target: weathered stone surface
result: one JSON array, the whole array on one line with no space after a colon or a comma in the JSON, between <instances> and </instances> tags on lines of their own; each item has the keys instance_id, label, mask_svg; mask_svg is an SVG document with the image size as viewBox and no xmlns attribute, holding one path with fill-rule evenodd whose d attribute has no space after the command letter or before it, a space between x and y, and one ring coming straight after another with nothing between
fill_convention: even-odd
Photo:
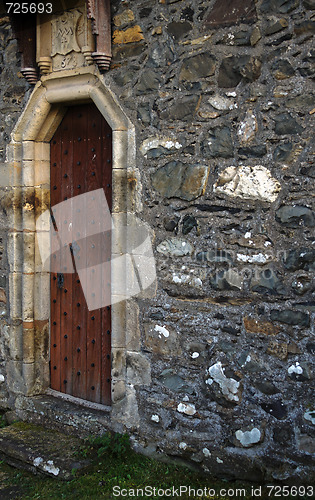
<instances>
[{"instance_id":1,"label":"weathered stone surface","mask_svg":"<svg viewBox=\"0 0 315 500\"><path fill-rule=\"evenodd\" d=\"M303 0L303 4L305 8L313 10L315 10L315 0Z\"/></svg>"},{"instance_id":2,"label":"weathered stone surface","mask_svg":"<svg viewBox=\"0 0 315 500\"><path fill-rule=\"evenodd\" d=\"M298 295L303 295L308 292L314 290L314 285L312 284L312 280L311 276L303 275L299 275L292 281L291 286L294 292Z\"/></svg>"},{"instance_id":3,"label":"weathered stone surface","mask_svg":"<svg viewBox=\"0 0 315 500\"><path fill-rule=\"evenodd\" d=\"M214 192L224 194L233 197L239 197L245 199L262 200L260 201L272 202L276 200L281 189L281 186L279 182L271 176L269 170L262 166L257 166L253 167L247 166L236 167L232 166L224 170L220 175L218 180L213 187Z\"/></svg>"},{"instance_id":4,"label":"weathered stone surface","mask_svg":"<svg viewBox=\"0 0 315 500\"><path fill-rule=\"evenodd\" d=\"M312 210L306 207L302 206L294 205L295 206L282 205L276 212L276 221L288 227L292 228L296 228L304 226L309 227L314 227L315 223L315 218Z\"/></svg>"},{"instance_id":5,"label":"weathered stone surface","mask_svg":"<svg viewBox=\"0 0 315 500\"><path fill-rule=\"evenodd\" d=\"M247 316L243 318L244 325L247 332L252 333L270 335L277 335L281 330L281 329L272 323L268 321L258 319Z\"/></svg>"},{"instance_id":6,"label":"weathered stone surface","mask_svg":"<svg viewBox=\"0 0 315 500\"><path fill-rule=\"evenodd\" d=\"M136 87L136 90L138 94L145 94L151 92L156 91L160 88L162 81L161 75L158 73L151 70L147 70L142 73L139 82Z\"/></svg>"},{"instance_id":7,"label":"weathered stone surface","mask_svg":"<svg viewBox=\"0 0 315 500\"><path fill-rule=\"evenodd\" d=\"M279 390L273 383L266 380L258 380L254 382L254 386L261 392L264 394L268 395L272 395L277 394L280 392Z\"/></svg>"},{"instance_id":8,"label":"weathered stone surface","mask_svg":"<svg viewBox=\"0 0 315 500\"><path fill-rule=\"evenodd\" d=\"M235 432L235 435L238 446L245 447L243 448L248 448L253 446L263 441L264 434L259 428L255 427L250 430L246 430L244 431L240 429Z\"/></svg>"},{"instance_id":9,"label":"weathered stone surface","mask_svg":"<svg viewBox=\"0 0 315 500\"><path fill-rule=\"evenodd\" d=\"M205 251L197 253L196 258L197 260L201 262L220 263L226 263L230 264L233 263L233 259L232 255L224 250L207 250L209 251Z\"/></svg>"},{"instance_id":10,"label":"weathered stone surface","mask_svg":"<svg viewBox=\"0 0 315 500\"><path fill-rule=\"evenodd\" d=\"M158 252L166 256L178 257L188 255L192 253L193 249L189 242L178 238L171 238L164 241L159 244L157 248Z\"/></svg>"},{"instance_id":11,"label":"weathered stone surface","mask_svg":"<svg viewBox=\"0 0 315 500\"><path fill-rule=\"evenodd\" d=\"M225 373L225 369L220 361L207 368L205 383L213 392L215 397L221 404L225 405L225 403L239 404L241 398L242 390L240 379L235 374L234 377L236 378L228 377Z\"/></svg>"},{"instance_id":12,"label":"weathered stone surface","mask_svg":"<svg viewBox=\"0 0 315 500\"><path fill-rule=\"evenodd\" d=\"M301 311L286 309L288 310L272 310L270 314L271 321L276 321L290 325L296 326L307 327L310 325L310 319L309 314Z\"/></svg>"},{"instance_id":13,"label":"weathered stone surface","mask_svg":"<svg viewBox=\"0 0 315 500\"><path fill-rule=\"evenodd\" d=\"M292 151L292 144L291 142L287 142L279 145L275 149L273 157L275 161L283 162L288 160L290 158Z\"/></svg>"},{"instance_id":14,"label":"weathered stone surface","mask_svg":"<svg viewBox=\"0 0 315 500\"><path fill-rule=\"evenodd\" d=\"M297 36L307 33L315 33L315 21L305 21L295 26L294 31Z\"/></svg>"},{"instance_id":15,"label":"weathered stone surface","mask_svg":"<svg viewBox=\"0 0 315 500\"><path fill-rule=\"evenodd\" d=\"M175 217L173 218L165 218L164 221L164 226L165 230L169 232L173 232L178 226L178 223L180 219L179 217Z\"/></svg>"},{"instance_id":16,"label":"weathered stone surface","mask_svg":"<svg viewBox=\"0 0 315 500\"><path fill-rule=\"evenodd\" d=\"M215 60L214 56L206 52L204 53L195 55L184 60L180 73L179 77L180 81L197 81L201 78L204 78L213 75L215 70Z\"/></svg>"},{"instance_id":17,"label":"weathered stone surface","mask_svg":"<svg viewBox=\"0 0 315 500\"><path fill-rule=\"evenodd\" d=\"M315 438L311 436L311 435L298 433L296 438L297 442L298 450L301 452L314 456L315 452Z\"/></svg>"},{"instance_id":18,"label":"weathered stone surface","mask_svg":"<svg viewBox=\"0 0 315 500\"><path fill-rule=\"evenodd\" d=\"M228 33L224 35L222 40L220 40L220 43L223 43L227 45L246 46L252 45L251 44L251 35L249 31L237 31L233 33Z\"/></svg>"},{"instance_id":19,"label":"weathered stone surface","mask_svg":"<svg viewBox=\"0 0 315 500\"><path fill-rule=\"evenodd\" d=\"M281 360L283 360L287 359L288 353L288 344L283 342L271 341L270 341L268 346L267 353L273 355L277 357Z\"/></svg>"},{"instance_id":20,"label":"weathered stone surface","mask_svg":"<svg viewBox=\"0 0 315 500\"><path fill-rule=\"evenodd\" d=\"M260 28L258 27L260 26L255 26L251 34L250 38L250 42L252 46L254 46L260 41L262 37Z\"/></svg>"},{"instance_id":21,"label":"weathered stone surface","mask_svg":"<svg viewBox=\"0 0 315 500\"><path fill-rule=\"evenodd\" d=\"M294 117L288 113L281 113L275 117L275 133L279 135L285 135L298 134L302 132L303 128Z\"/></svg>"},{"instance_id":22,"label":"weathered stone surface","mask_svg":"<svg viewBox=\"0 0 315 500\"><path fill-rule=\"evenodd\" d=\"M116 44L123 44L137 42L138 42L145 39L144 38L141 27L137 25L132 27L125 30L115 30L113 33L113 43Z\"/></svg>"},{"instance_id":23,"label":"weathered stone surface","mask_svg":"<svg viewBox=\"0 0 315 500\"><path fill-rule=\"evenodd\" d=\"M301 174L307 176L312 177L310 178L315 178L315 164L314 166L306 167L302 167L300 171Z\"/></svg>"},{"instance_id":24,"label":"weathered stone surface","mask_svg":"<svg viewBox=\"0 0 315 500\"><path fill-rule=\"evenodd\" d=\"M161 195L167 198L177 197L186 200L192 200L202 195L205 189L209 172L209 167L201 165L189 165L174 161L168 163L156 171L152 176L152 185Z\"/></svg>"},{"instance_id":25,"label":"weathered stone surface","mask_svg":"<svg viewBox=\"0 0 315 500\"><path fill-rule=\"evenodd\" d=\"M185 35L192 29L192 25L188 22L187 21L183 21L177 22L175 21L168 24L167 29L168 32L176 41L179 40Z\"/></svg>"},{"instance_id":26,"label":"weathered stone surface","mask_svg":"<svg viewBox=\"0 0 315 500\"><path fill-rule=\"evenodd\" d=\"M241 275L236 271L232 269L227 270L229 271L219 271L212 276L211 275L210 282L212 287L217 290L241 290L243 287L243 279Z\"/></svg>"},{"instance_id":27,"label":"weathered stone surface","mask_svg":"<svg viewBox=\"0 0 315 500\"><path fill-rule=\"evenodd\" d=\"M1 288L0 289L0 302L5 303L7 302L5 289Z\"/></svg>"},{"instance_id":28,"label":"weathered stone surface","mask_svg":"<svg viewBox=\"0 0 315 500\"><path fill-rule=\"evenodd\" d=\"M77 458L83 442L76 438L61 433L54 430L49 430L42 427L24 423L22 425L17 423L0 430L0 450L1 454L6 460L10 464L24 468L32 472L39 473L65 480L71 479L74 470L81 471L91 463L87 460L81 460Z\"/></svg>"},{"instance_id":29,"label":"weathered stone surface","mask_svg":"<svg viewBox=\"0 0 315 500\"><path fill-rule=\"evenodd\" d=\"M134 57L138 56L145 50L146 46L144 43L131 43L129 44L125 44L121 46L118 46L114 45L112 50L113 56L113 60L117 60L117 61Z\"/></svg>"},{"instance_id":30,"label":"weathered stone surface","mask_svg":"<svg viewBox=\"0 0 315 500\"><path fill-rule=\"evenodd\" d=\"M146 349L155 354L170 356L178 355L181 353L181 349L179 345L177 332L172 328L163 324L146 324L145 327L145 342Z\"/></svg>"},{"instance_id":31,"label":"weathered stone surface","mask_svg":"<svg viewBox=\"0 0 315 500\"><path fill-rule=\"evenodd\" d=\"M281 18L279 19L273 16L268 20L268 23L264 31L265 35L272 35L278 32L283 30L284 28L288 27L288 22L285 18Z\"/></svg>"},{"instance_id":32,"label":"weathered stone surface","mask_svg":"<svg viewBox=\"0 0 315 500\"><path fill-rule=\"evenodd\" d=\"M118 27L128 23L134 20L134 14L132 10L128 9L127 9L122 12L123 13L118 14L113 18L114 24L114 25Z\"/></svg>"},{"instance_id":33,"label":"weathered stone surface","mask_svg":"<svg viewBox=\"0 0 315 500\"><path fill-rule=\"evenodd\" d=\"M274 63L273 67L274 75L277 80L282 80L294 76L295 72L294 68L292 66L288 60L283 59Z\"/></svg>"},{"instance_id":34,"label":"weathered stone surface","mask_svg":"<svg viewBox=\"0 0 315 500\"><path fill-rule=\"evenodd\" d=\"M151 122L151 107L149 103L142 103L138 105L137 110L137 116L138 120L141 120L143 124L150 124Z\"/></svg>"},{"instance_id":35,"label":"weathered stone surface","mask_svg":"<svg viewBox=\"0 0 315 500\"><path fill-rule=\"evenodd\" d=\"M285 292L285 290L282 282L277 276L275 272L271 269L265 269L261 272L251 281L251 288L254 292L262 294L281 294Z\"/></svg>"},{"instance_id":36,"label":"weathered stone surface","mask_svg":"<svg viewBox=\"0 0 315 500\"><path fill-rule=\"evenodd\" d=\"M258 130L258 125L256 117L252 110L247 110L244 120L240 123L238 128L237 133L239 140L242 144L246 144L252 141L254 138Z\"/></svg>"},{"instance_id":37,"label":"weathered stone surface","mask_svg":"<svg viewBox=\"0 0 315 500\"><path fill-rule=\"evenodd\" d=\"M263 0L262 5L261 3L260 9L263 13L276 12L283 14L289 13L299 5L299 0Z\"/></svg>"},{"instance_id":38,"label":"weathered stone surface","mask_svg":"<svg viewBox=\"0 0 315 500\"><path fill-rule=\"evenodd\" d=\"M257 18L255 4L254 0L217 0L205 19L204 26L209 29L233 25L241 22L250 23L254 22Z\"/></svg>"},{"instance_id":39,"label":"weathered stone surface","mask_svg":"<svg viewBox=\"0 0 315 500\"><path fill-rule=\"evenodd\" d=\"M286 106L296 111L300 111L311 110L314 108L315 102L314 96L309 94L303 94L292 98L287 101Z\"/></svg>"},{"instance_id":40,"label":"weathered stone surface","mask_svg":"<svg viewBox=\"0 0 315 500\"><path fill-rule=\"evenodd\" d=\"M209 135L203 142L201 146L204 155L209 156L214 158L219 157L228 158L233 156L234 148L230 129L227 127L221 127L209 131Z\"/></svg>"},{"instance_id":41,"label":"weathered stone surface","mask_svg":"<svg viewBox=\"0 0 315 500\"><path fill-rule=\"evenodd\" d=\"M162 68L174 62L177 58L176 53L174 47L172 43L156 43L152 48L150 54L149 59L148 57L147 67L155 67Z\"/></svg>"},{"instance_id":42,"label":"weathered stone surface","mask_svg":"<svg viewBox=\"0 0 315 500\"><path fill-rule=\"evenodd\" d=\"M160 382L166 387L171 390L175 392L184 392L190 394L192 394L193 390L193 388L188 385L184 379L175 372L175 370L171 369L165 369L167 370L163 370L163 371L159 377Z\"/></svg>"},{"instance_id":43,"label":"weathered stone surface","mask_svg":"<svg viewBox=\"0 0 315 500\"><path fill-rule=\"evenodd\" d=\"M148 139L144 140L140 148L141 153L145 156L149 158L156 158L168 154L174 153L180 150L184 146L175 139L170 137L149 137Z\"/></svg>"},{"instance_id":44,"label":"weathered stone surface","mask_svg":"<svg viewBox=\"0 0 315 500\"><path fill-rule=\"evenodd\" d=\"M185 235L189 234L194 228L198 229L198 224L197 220L194 216L187 214L184 217L182 225L182 233Z\"/></svg>"},{"instance_id":45,"label":"weathered stone surface","mask_svg":"<svg viewBox=\"0 0 315 500\"><path fill-rule=\"evenodd\" d=\"M304 414L304 419L313 424L314 426L315 424L315 410L307 410Z\"/></svg>"},{"instance_id":46,"label":"weathered stone surface","mask_svg":"<svg viewBox=\"0 0 315 500\"><path fill-rule=\"evenodd\" d=\"M315 250L310 248L301 248L297 249L291 250L284 256L283 262L285 268L289 270L294 271L302 269L308 271L315 271Z\"/></svg>"},{"instance_id":47,"label":"weathered stone surface","mask_svg":"<svg viewBox=\"0 0 315 500\"><path fill-rule=\"evenodd\" d=\"M217 94L210 97L209 97L208 101L213 108L220 111L233 110L236 106L234 100L230 98L221 96Z\"/></svg>"},{"instance_id":48,"label":"weathered stone surface","mask_svg":"<svg viewBox=\"0 0 315 500\"><path fill-rule=\"evenodd\" d=\"M276 400L269 403L264 401L261 405L262 409L267 413L268 413L274 417L279 420L286 418L287 414L287 409L284 403L280 400Z\"/></svg>"},{"instance_id":49,"label":"weathered stone surface","mask_svg":"<svg viewBox=\"0 0 315 500\"><path fill-rule=\"evenodd\" d=\"M291 379L294 380L303 382L311 379L311 375L309 366L306 363L302 362L301 363L297 361L289 366L288 369L288 374Z\"/></svg>"},{"instance_id":50,"label":"weathered stone surface","mask_svg":"<svg viewBox=\"0 0 315 500\"><path fill-rule=\"evenodd\" d=\"M234 87L238 85L241 81L243 79L248 82L252 82L259 78L261 70L261 63L259 59L244 55L245 56L230 56L223 59L219 69L218 82L219 87L225 88Z\"/></svg>"},{"instance_id":51,"label":"weathered stone surface","mask_svg":"<svg viewBox=\"0 0 315 500\"><path fill-rule=\"evenodd\" d=\"M162 119L181 120L186 120L184 121L190 120L195 113L199 99L198 96L193 95L187 96L176 100L168 105L168 107L164 109L160 112L160 116Z\"/></svg>"},{"instance_id":52,"label":"weathered stone surface","mask_svg":"<svg viewBox=\"0 0 315 500\"><path fill-rule=\"evenodd\" d=\"M238 149L238 153L241 158L254 157L258 157L258 158L262 157L267 154L267 149L265 144L260 144L258 145L254 145L242 147Z\"/></svg>"}]
</instances>

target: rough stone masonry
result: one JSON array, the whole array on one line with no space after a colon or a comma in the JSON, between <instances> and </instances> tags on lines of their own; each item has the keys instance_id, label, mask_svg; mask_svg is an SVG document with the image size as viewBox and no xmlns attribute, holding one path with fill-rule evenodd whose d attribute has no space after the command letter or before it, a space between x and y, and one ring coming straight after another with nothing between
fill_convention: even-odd
<instances>
[{"instance_id":1,"label":"rough stone masonry","mask_svg":"<svg viewBox=\"0 0 315 500\"><path fill-rule=\"evenodd\" d=\"M141 377L141 366L127 360L127 371L139 371L139 385L135 386L139 417L132 430L135 446L154 456L165 455L196 465L209 474L221 477L308 483L314 478L315 424L314 382L315 250L314 177L314 150L315 0L139 0L135 2L112 0L113 62L105 80L136 127L137 163L141 178L143 210L136 215L150 225L154 233L154 249L158 274L158 284L155 298L138 300L142 352L150 366L151 377ZM10 134L32 91L19 74L17 48L7 17L3 17L0 23L1 62L0 153L3 162ZM12 401L5 380L10 327L8 323L7 273L9 254L7 244L6 187L1 185L1 269L0 282L1 328L1 396L4 402Z\"/></svg>"}]
</instances>

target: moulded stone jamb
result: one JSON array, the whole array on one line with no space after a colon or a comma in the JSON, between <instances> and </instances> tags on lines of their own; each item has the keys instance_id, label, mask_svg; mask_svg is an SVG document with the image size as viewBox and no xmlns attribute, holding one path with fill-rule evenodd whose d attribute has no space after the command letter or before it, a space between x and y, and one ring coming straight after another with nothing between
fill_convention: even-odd
<instances>
[{"instance_id":1,"label":"moulded stone jamb","mask_svg":"<svg viewBox=\"0 0 315 500\"><path fill-rule=\"evenodd\" d=\"M126 187L129 167L134 168L135 150L135 128L123 111L116 97L104 83L104 78L87 68L77 70L60 72L43 77L37 84L22 115L16 124L8 150L8 161L21 162L20 181L16 183L22 188L22 202L14 215L16 222L21 221L21 225L13 229L25 234L22 245L15 245L14 260L23 262L20 272L10 272L11 319L20 322L20 326L12 327L11 351L11 360L18 359L22 361L21 365L12 367L13 371L19 371L23 381L14 381L14 377L10 377L12 391L26 395L37 394L48 388L47 383L48 364L37 360L34 337L37 322L45 324L42 334L46 331L50 310L49 285L49 272L41 270L38 244L35 238L35 218L48 208L50 173L50 141L62 120L68 105L93 101L113 130L113 212L118 213L130 211L135 205L132 199L128 199ZM130 408L131 401L126 400L126 301L117 301L125 297L113 297L112 316L112 356L113 360L112 379L112 391L113 415L117 413L115 403L119 402L119 408ZM121 235L113 233L112 241L112 253L114 256ZM40 206L36 208L29 202L37 195ZM36 362L43 365L35 367ZM39 350L45 351L40 345ZM42 343L44 347L44 337Z\"/></svg>"}]
</instances>

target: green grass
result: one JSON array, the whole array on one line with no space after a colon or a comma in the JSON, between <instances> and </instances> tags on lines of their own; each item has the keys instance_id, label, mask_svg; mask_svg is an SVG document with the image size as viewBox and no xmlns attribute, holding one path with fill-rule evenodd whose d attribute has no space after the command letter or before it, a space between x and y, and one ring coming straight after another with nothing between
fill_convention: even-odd
<instances>
[{"instance_id":1,"label":"green grass","mask_svg":"<svg viewBox=\"0 0 315 500\"><path fill-rule=\"evenodd\" d=\"M228 483L206 478L181 467L171 466L132 453L123 459L113 456L108 459L97 460L85 474L70 481L63 481L37 476L11 468L5 464L0 465L0 470L6 473L6 485L16 485L24 492L18 499L45 499L58 500L62 499L81 500L86 500L108 498L132 498L132 495L116 497L112 494L114 486L127 490L131 489L144 488L148 485L159 489L176 488L186 485L197 489L216 488L219 492L220 488L241 488L240 483ZM165 496L145 496L141 498L170 498ZM213 498L219 499L224 497L217 496ZM250 499L250 495L242 498Z\"/></svg>"},{"instance_id":2,"label":"green grass","mask_svg":"<svg viewBox=\"0 0 315 500\"><path fill-rule=\"evenodd\" d=\"M222 500L242 498L246 500L254 498L251 494L252 484L239 482L228 482L207 477L191 471L181 466L170 465L156 461L135 453L130 449L128 436L124 436L107 434L103 437L87 441L81 453L83 457L93 458L93 462L83 475L78 475L73 470L73 479L69 482L42 476L35 476L29 473L12 468L2 462L0 466L0 498L16 498L20 500L35 499L44 500L48 499L55 500L65 499L74 500L92 500L116 498L180 498L211 499ZM181 496L145 495L137 494L136 489L145 489L147 485L161 490L174 489L179 491L180 485L202 490L212 488L217 492L216 496L189 496L185 493ZM7 491L1 489L6 487L18 491L18 496L14 497L9 496ZM114 486L122 491L123 496L113 496ZM230 494L237 489L246 491L247 495ZM221 489L230 490L229 495L219 495ZM268 497L264 492L261 498L276 498L273 496ZM130 496L123 490L130 490ZM294 498L304 498L299 496Z\"/></svg>"}]
</instances>

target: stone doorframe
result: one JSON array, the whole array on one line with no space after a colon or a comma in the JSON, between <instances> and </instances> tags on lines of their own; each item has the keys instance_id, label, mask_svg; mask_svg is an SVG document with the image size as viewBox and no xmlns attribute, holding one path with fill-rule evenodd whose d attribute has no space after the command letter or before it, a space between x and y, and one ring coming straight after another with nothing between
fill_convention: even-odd
<instances>
[{"instance_id":1,"label":"stone doorframe","mask_svg":"<svg viewBox=\"0 0 315 500\"><path fill-rule=\"evenodd\" d=\"M114 225L116 220L120 221L112 239L112 256L120 255L124 237L121 216L138 211L137 205L139 185L135 161L135 133L134 126L123 111L113 93L104 82L106 77L87 67L80 70L65 71L45 76L37 83L25 109L14 129L7 150L7 160L13 166L12 195L13 210L10 224L8 250L10 269L9 283L10 305L10 358L8 369L8 384L10 392L23 397L41 394L49 391L49 339L50 287L49 272L43 271L35 231L36 218L50 207L50 141L65 114L68 105L93 101L113 131L113 199L112 210ZM140 337L137 322L137 306L135 301L123 300L112 305L112 414L114 409L122 415L131 410L137 414L136 408L131 408L136 401L133 385L138 374L130 373L129 380L126 379L126 357L140 359ZM112 267L112 282L117 278L117 270Z\"/></svg>"}]
</instances>

